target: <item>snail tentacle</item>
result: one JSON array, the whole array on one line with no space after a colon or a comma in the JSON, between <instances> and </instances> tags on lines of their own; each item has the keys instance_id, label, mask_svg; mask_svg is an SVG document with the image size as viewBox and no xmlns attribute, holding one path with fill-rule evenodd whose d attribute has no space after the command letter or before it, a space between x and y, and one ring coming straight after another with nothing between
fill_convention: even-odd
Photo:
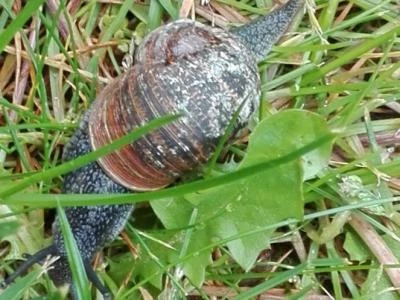
<instances>
[{"instance_id":1,"label":"snail tentacle","mask_svg":"<svg viewBox=\"0 0 400 300\"><path fill-rule=\"evenodd\" d=\"M5 287L11 283L17 278L20 276L33 265L36 263L41 263L46 257L50 255L54 255L56 252L56 248L54 244L50 246L42 249L32 255L26 254L23 256L28 259L18 267L17 270L2 282L0 283L0 287Z\"/></svg>"},{"instance_id":2,"label":"snail tentacle","mask_svg":"<svg viewBox=\"0 0 400 300\"><path fill-rule=\"evenodd\" d=\"M96 287L103 296L103 298L104 300L109 299L111 299L111 294L109 290L100 280L98 276L93 269L90 262L86 260L85 259L84 264L85 270L88 278L91 283Z\"/></svg>"}]
</instances>

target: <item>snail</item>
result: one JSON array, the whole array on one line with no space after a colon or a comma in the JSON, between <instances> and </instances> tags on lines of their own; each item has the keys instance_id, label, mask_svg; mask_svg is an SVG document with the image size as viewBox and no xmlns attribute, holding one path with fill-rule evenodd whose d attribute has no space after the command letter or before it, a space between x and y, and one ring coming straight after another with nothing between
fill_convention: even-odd
<instances>
[{"instance_id":1,"label":"snail","mask_svg":"<svg viewBox=\"0 0 400 300\"><path fill-rule=\"evenodd\" d=\"M291 0L280 8L243 26L227 31L189 20L179 20L160 27L148 35L138 47L135 57L135 64L103 89L84 116L78 128L64 149L63 160L68 161L105 145L153 119L169 114L181 113L181 118L96 161L69 173L64 178L63 193L127 193L160 189L171 184L184 175L198 169L210 159L218 142L225 132L230 122L240 107L230 139L235 139L240 129L245 128L256 109L259 99L260 87L257 63L266 56L272 46L285 31L299 8L302 0ZM94 254L115 238L123 228L133 209L132 204L66 208L65 211L89 279L105 298L111 298L108 289L101 283L90 264ZM53 225L53 244L31 256L3 283L8 284L36 262L41 262L47 255L60 256L49 272L50 277L56 285L71 284L74 298L74 288L63 239L57 217Z\"/></svg>"}]
</instances>

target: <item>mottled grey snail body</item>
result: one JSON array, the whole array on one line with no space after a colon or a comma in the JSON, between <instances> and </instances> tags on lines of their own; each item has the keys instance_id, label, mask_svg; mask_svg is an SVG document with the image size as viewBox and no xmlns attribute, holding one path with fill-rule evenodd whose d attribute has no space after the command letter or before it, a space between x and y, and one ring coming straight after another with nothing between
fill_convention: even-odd
<instances>
[{"instance_id":1,"label":"mottled grey snail body","mask_svg":"<svg viewBox=\"0 0 400 300\"><path fill-rule=\"evenodd\" d=\"M267 54L273 44L284 33L297 10L301 0L292 0L279 9L266 16L241 27L233 29L230 33L189 21L178 21L158 29L147 38L141 46L136 58L136 65L105 89L84 116L82 122L64 150L64 160L70 160L84 154L145 123L150 119L169 113L183 113L183 120L151 135L106 157L99 162L91 163L64 176L64 193L124 193L129 191L126 187L135 187L139 190L153 189L168 185L184 173L194 169L205 162L211 155L216 143L225 131L228 124L241 104L247 102L240 113L233 136L240 128L246 125L258 100L258 83L257 62ZM108 205L104 206L74 207L65 209L65 211L89 278L103 294L107 294L107 290L100 282L90 266L94 254L120 233L133 208L133 205ZM49 273L55 284L72 283L72 279L59 226L58 220L53 224L54 244L35 255L5 282L10 282L24 270L34 263L41 260L48 254L61 256ZM148 168L158 176L149 178L142 174L135 177L133 184L119 178L112 167L123 164L127 149L135 151L132 158L138 169ZM151 88L151 93L158 102L150 103L148 99L142 102L138 94L149 87L143 85L149 80L154 84ZM103 127L122 118L131 120L114 134L112 129ZM205 58L211 62L212 71L200 70L196 60ZM116 119L105 113L110 106L120 106ZM132 108L121 106L124 101L132 101L136 112L131 116L125 113ZM165 142L164 137L171 131L176 132L172 142ZM197 76L184 74L186 69L198 70ZM165 70L174 71L173 76L162 75ZM150 110L150 115L136 119L142 113ZM172 33L178 36L177 40L167 38ZM196 99L198 104L188 104L190 99ZM182 67L175 68L180 60L184 61ZM158 180L160 172L165 172L166 176ZM193 38L187 35L192 31L197 31ZM162 156L171 151L173 158ZM159 80L159 76L166 76L167 81ZM163 50L159 50L158 45L168 46ZM193 80L204 81L201 83L191 84ZM176 165L183 166L183 171L176 169ZM215 88L215 84L226 87L226 92L219 86ZM211 97L213 102L199 103L207 100ZM246 76L240 76L240 72L248 72ZM198 151L193 159L191 151ZM154 166L148 162L159 160ZM184 89L189 86L189 97ZM147 47L151 43L158 47ZM143 153L138 153L138 147L142 149ZM205 112L195 111L202 108ZM159 108L161 102L163 107Z\"/></svg>"}]
</instances>

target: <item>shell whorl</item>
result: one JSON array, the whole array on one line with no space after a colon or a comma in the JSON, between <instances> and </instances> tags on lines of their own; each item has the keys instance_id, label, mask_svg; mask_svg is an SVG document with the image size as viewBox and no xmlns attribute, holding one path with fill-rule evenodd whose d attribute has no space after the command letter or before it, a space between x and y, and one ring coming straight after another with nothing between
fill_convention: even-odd
<instances>
[{"instance_id":1,"label":"shell whorl","mask_svg":"<svg viewBox=\"0 0 400 300\"><path fill-rule=\"evenodd\" d=\"M105 88L93 104L89 122L90 139L93 150L103 146L154 119L169 114L182 114L183 117L100 159L99 163L110 177L127 188L140 191L157 189L168 185L184 174L194 170L206 162L211 156L218 141L225 132L229 123L242 103L245 103L235 124L233 136L246 125L257 106L259 97L259 79L256 61L240 42L228 32L187 20L180 20L161 27L150 34L138 48L135 65Z\"/></svg>"}]
</instances>

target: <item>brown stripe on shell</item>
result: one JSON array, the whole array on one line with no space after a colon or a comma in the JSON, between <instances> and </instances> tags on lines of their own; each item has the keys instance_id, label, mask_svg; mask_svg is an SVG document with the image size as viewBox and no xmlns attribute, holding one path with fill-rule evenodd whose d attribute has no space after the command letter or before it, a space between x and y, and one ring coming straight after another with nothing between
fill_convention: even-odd
<instances>
[{"instance_id":1,"label":"brown stripe on shell","mask_svg":"<svg viewBox=\"0 0 400 300\"><path fill-rule=\"evenodd\" d=\"M152 168L145 160L146 156L141 153L145 148L138 143L147 140L144 138L122 149L119 154L124 165L126 172L124 178L125 181L130 182L129 176L133 172L135 180L140 180L141 183L137 182L138 189L142 185L147 186L150 184L156 186L164 185L172 179L163 179L164 172L161 171L156 168ZM119 137L141 126L141 121L147 112L139 108L141 107L132 105L138 103L141 95L138 93L139 89L136 84L137 72L137 68L131 72L131 76L126 81L123 88L120 92L120 97L121 101L115 101L120 103L120 107L121 111L118 113L122 116L126 115L126 117L120 121L125 125L122 135L119 132L114 135ZM148 119L152 119L152 116L147 115ZM148 182L150 177L152 180Z\"/></svg>"},{"instance_id":2,"label":"brown stripe on shell","mask_svg":"<svg viewBox=\"0 0 400 300\"><path fill-rule=\"evenodd\" d=\"M169 114L182 113L183 117L100 159L99 163L110 177L127 188L140 191L157 189L169 185L182 175L197 169L209 159L238 107L245 100L246 104L239 115L232 137L247 124L258 102L259 94L259 82L256 62L245 50L243 45L227 32L187 20L181 20L162 27L150 34L139 47L136 57L136 65L103 90L93 105L89 126L91 143L94 150L101 147L156 118Z\"/></svg>"},{"instance_id":3,"label":"brown stripe on shell","mask_svg":"<svg viewBox=\"0 0 400 300\"><path fill-rule=\"evenodd\" d=\"M111 93L108 85L93 104L93 110L90 116L89 123L89 130L92 147L96 149L109 143L119 137L121 137L131 131L132 129L140 127L140 124L129 124L125 127L119 125L124 122L121 118L125 109L125 104L129 105L120 94L128 92L124 88L125 84L135 85L135 69L133 68L123 76L116 79L114 89ZM107 174L117 182L129 188L137 190L147 190L156 189L162 186L166 186L171 182L171 178L166 179L163 173L159 172L150 166L143 163L141 158L143 157L141 151L132 149L132 145L128 145L114 152L99 159L99 162ZM138 96L132 92L129 99L132 101ZM135 88L130 91L137 91ZM111 101L116 99L118 101Z\"/></svg>"}]
</instances>

